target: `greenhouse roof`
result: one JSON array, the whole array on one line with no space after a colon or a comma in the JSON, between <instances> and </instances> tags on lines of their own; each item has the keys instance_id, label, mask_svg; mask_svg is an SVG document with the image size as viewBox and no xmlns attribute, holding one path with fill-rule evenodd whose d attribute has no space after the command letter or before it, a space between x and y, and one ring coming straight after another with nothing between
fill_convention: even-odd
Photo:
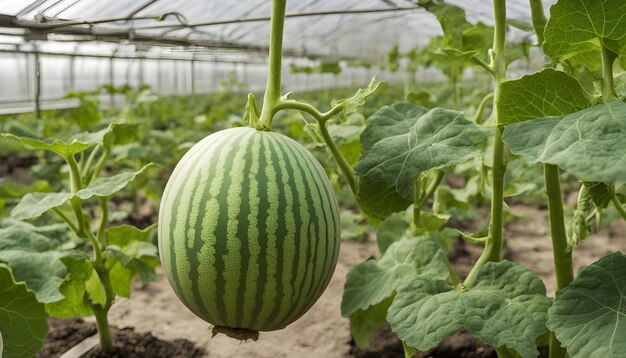
<instances>
[{"instance_id":1,"label":"greenhouse roof","mask_svg":"<svg viewBox=\"0 0 626 358\"><path fill-rule=\"evenodd\" d=\"M271 0L243 0L233 1L121 0L113 1L91 0L13 0L0 2L0 52L41 52L110 57L191 59L208 61L247 62L264 61L269 41L269 20ZM285 30L284 51L286 56L336 60L345 59L379 60L396 44L403 50L426 45L431 37L441 34L441 28L435 16L408 0L288 0ZM446 2L465 8L469 22L491 24L493 15L491 0L449 0ZM508 0L508 18L530 23L530 10L527 0ZM512 40L535 36L531 33L512 28L510 34ZM555 1L543 1L546 9Z\"/></svg>"}]
</instances>

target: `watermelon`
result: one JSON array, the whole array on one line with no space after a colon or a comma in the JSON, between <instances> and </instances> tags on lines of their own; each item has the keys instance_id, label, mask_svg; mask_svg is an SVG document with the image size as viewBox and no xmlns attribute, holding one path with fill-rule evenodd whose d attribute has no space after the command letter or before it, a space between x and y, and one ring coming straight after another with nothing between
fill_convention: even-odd
<instances>
[{"instance_id":1,"label":"watermelon","mask_svg":"<svg viewBox=\"0 0 626 358\"><path fill-rule=\"evenodd\" d=\"M219 131L205 138L190 149L177 165L165 189L160 207L158 232L160 257L168 281L179 298L195 315L218 327L256 331L269 331L284 328L304 314L315 303L329 283L338 259L340 236L340 227L337 202L325 171L311 154L297 142L278 133L243 127Z\"/></svg>"}]
</instances>

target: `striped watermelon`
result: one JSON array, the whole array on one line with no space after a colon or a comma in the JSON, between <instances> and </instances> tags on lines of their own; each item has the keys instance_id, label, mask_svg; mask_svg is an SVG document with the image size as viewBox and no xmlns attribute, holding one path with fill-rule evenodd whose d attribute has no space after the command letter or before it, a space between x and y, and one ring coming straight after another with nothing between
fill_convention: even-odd
<instances>
[{"instance_id":1,"label":"striped watermelon","mask_svg":"<svg viewBox=\"0 0 626 358\"><path fill-rule=\"evenodd\" d=\"M328 285L337 262L340 238L338 209L333 191L324 170L310 153L294 140L277 133L247 128L234 128L217 132L207 137L190 149L177 165L165 189L159 213L159 245L161 261L168 280L181 301L196 315L215 326L256 331L269 331L283 328L304 314L316 301Z\"/></svg>"}]
</instances>

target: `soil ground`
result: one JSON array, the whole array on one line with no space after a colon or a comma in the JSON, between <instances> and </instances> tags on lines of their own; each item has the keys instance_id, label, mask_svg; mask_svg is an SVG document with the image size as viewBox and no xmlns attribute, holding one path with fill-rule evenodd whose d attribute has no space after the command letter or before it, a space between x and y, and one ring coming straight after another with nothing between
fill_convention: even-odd
<instances>
[{"instance_id":1,"label":"soil ground","mask_svg":"<svg viewBox=\"0 0 626 358\"><path fill-rule=\"evenodd\" d=\"M346 275L350 267L377 254L375 240L371 237L367 242L361 243L346 241L342 242L340 258L334 276L327 290L313 308L295 323L283 330L272 332L261 332L258 342L240 342L221 335L212 338L210 332L212 327L194 315L177 299L160 270L157 282L146 284L134 283L132 300L118 299L110 311L110 323L119 328L131 327L138 333L150 333L158 339L173 341L177 339L189 340L204 351L205 356L221 358L232 357L276 358L285 357L313 358L322 357L326 358L351 356L360 358L371 357L403 357L401 345L388 328L381 330L374 339L371 349L364 351L352 346L348 320L340 316L340 304ZM554 296L555 285L550 238L547 234L547 214L545 210L518 204L512 206L514 212L523 217L507 225L505 257L529 267L544 280L549 296ZM616 221L612 226L588 238L576 249L574 254L575 270L590 264L609 252L619 251L626 252L626 221ZM494 357L493 350L482 345L466 333L461 333L448 339L434 350L419 356L428 357ZM480 254L481 248L458 242L455 246L454 263L460 274L466 274L476 257Z\"/></svg>"}]
</instances>

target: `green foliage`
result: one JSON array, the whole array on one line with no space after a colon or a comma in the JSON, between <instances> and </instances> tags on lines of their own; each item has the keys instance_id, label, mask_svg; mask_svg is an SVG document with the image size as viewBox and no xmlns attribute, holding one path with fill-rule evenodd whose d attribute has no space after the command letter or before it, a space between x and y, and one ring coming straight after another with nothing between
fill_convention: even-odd
<instances>
[{"instance_id":1,"label":"green foliage","mask_svg":"<svg viewBox=\"0 0 626 358\"><path fill-rule=\"evenodd\" d=\"M43 304L38 302L32 291L28 290L25 284L14 279L10 268L6 265L0 263L0 356L10 358L26 358L34 356L41 347L48 330L47 317Z\"/></svg>"},{"instance_id":2,"label":"green foliage","mask_svg":"<svg viewBox=\"0 0 626 358\"><path fill-rule=\"evenodd\" d=\"M416 177L422 173L434 169L442 168L461 163L479 155L486 141L486 133L481 128L464 118L462 113L439 108L431 110L408 103L401 103L384 107L368 119L367 127L361 136L363 154L356 168L360 175L374 182L383 182L389 187L394 187L404 198L412 196Z\"/></svg>"},{"instance_id":3,"label":"green foliage","mask_svg":"<svg viewBox=\"0 0 626 358\"><path fill-rule=\"evenodd\" d=\"M299 66L295 64L291 64L289 67L290 72L293 73L318 74L323 74L327 73L337 75L341 73L341 67L338 62L321 62L318 66Z\"/></svg>"},{"instance_id":4,"label":"green foliage","mask_svg":"<svg viewBox=\"0 0 626 358\"><path fill-rule=\"evenodd\" d=\"M626 3L620 0L591 1L583 0L560 0L550 8L550 17L545 29L545 42L543 46L545 53L555 61L564 61L574 56L590 52L597 52L602 44L606 45L617 53L621 53L625 45L626 19L623 15L626 11Z\"/></svg>"},{"instance_id":5,"label":"green foliage","mask_svg":"<svg viewBox=\"0 0 626 358\"><path fill-rule=\"evenodd\" d=\"M625 322L623 318L626 313L626 308L624 304L626 283L626 256L617 252L606 256L582 270L574 281L567 287L558 293L553 305L548 312L548 327L555 332L558 338L566 348L572 358L596 356L609 357L621 357L626 350L626 341L622 338L626 329Z\"/></svg>"},{"instance_id":6,"label":"green foliage","mask_svg":"<svg viewBox=\"0 0 626 358\"><path fill-rule=\"evenodd\" d=\"M479 270L475 282L471 287L452 286L432 276L425 276L406 281L400 288L389 310L388 319L394 332L409 345L423 351L433 348L446 337L452 335L463 328L485 343L495 347L505 347L516 350L522 357L534 357L538 355L534 340L545 331L546 312L551 303L550 299L545 296L545 288L542 282L528 269L507 261L488 263Z\"/></svg>"},{"instance_id":7,"label":"green foliage","mask_svg":"<svg viewBox=\"0 0 626 358\"><path fill-rule=\"evenodd\" d=\"M545 117L563 115L576 112L590 106L591 100L577 80L563 72L546 69L540 72L524 76L517 80L503 82L501 89L501 93L498 99L498 117L503 119L502 124L507 124Z\"/></svg>"},{"instance_id":8,"label":"green foliage","mask_svg":"<svg viewBox=\"0 0 626 358\"><path fill-rule=\"evenodd\" d=\"M59 301L64 297L59 288L68 274L67 268L62 259L84 261L89 256L81 251L73 250L74 244L69 241L62 241L49 234L46 227L37 227L8 220L3 220L0 230L0 261L8 264L13 269L16 280L26 282L30 290L34 291L40 303L49 303Z\"/></svg>"},{"instance_id":9,"label":"green foliage","mask_svg":"<svg viewBox=\"0 0 626 358\"><path fill-rule=\"evenodd\" d=\"M341 308L342 315L346 317L350 316L358 310L365 310L374 305L378 304L392 295L393 293L403 281L424 275L436 279L445 279L448 275L445 258L438 240L427 237L406 237L391 244L379 260L369 260L354 267L347 276Z\"/></svg>"},{"instance_id":10,"label":"green foliage","mask_svg":"<svg viewBox=\"0 0 626 358\"><path fill-rule=\"evenodd\" d=\"M621 182L626 178L626 113L626 104L619 99L605 104L596 105L578 112L557 117L551 117L513 124L506 127L503 139L510 146L512 153L523 156L531 163L547 163L557 165L564 170L573 174L584 181L612 183Z\"/></svg>"}]
</instances>

